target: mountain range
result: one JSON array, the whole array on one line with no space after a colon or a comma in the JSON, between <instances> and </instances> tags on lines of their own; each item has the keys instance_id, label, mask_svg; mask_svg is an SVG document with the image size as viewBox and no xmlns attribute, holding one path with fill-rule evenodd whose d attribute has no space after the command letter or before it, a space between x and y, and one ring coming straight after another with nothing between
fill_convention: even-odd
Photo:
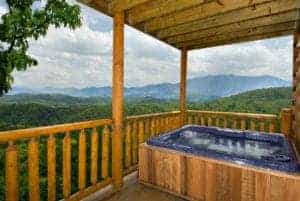
<instances>
[{"instance_id":1,"label":"mountain range","mask_svg":"<svg viewBox=\"0 0 300 201\"><path fill-rule=\"evenodd\" d=\"M217 75L215 76L207 76L188 79L187 84L188 99L191 101L207 100L230 96L243 92L263 88L280 87L291 86L291 83L279 78L271 76L248 76L226 75ZM98 97L111 98L112 87L91 87L79 89L80 88L53 88L49 87L36 89L25 88L19 87L15 87L10 93L10 95L25 93L34 94L60 94L77 97ZM150 85L139 87L129 87L125 88L125 96L128 98L141 98L170 99L178 99L179 93L179 83L163 83L161 84Z\"/></svg>"}]
</instances>

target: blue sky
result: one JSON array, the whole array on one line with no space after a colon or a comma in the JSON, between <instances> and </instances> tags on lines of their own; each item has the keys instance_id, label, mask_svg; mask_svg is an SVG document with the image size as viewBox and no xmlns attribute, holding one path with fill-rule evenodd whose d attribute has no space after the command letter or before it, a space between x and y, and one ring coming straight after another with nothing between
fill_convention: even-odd
<instances>
[{"instance_id":1,"label":"blue sky","mask_svg":"<svg viewBox=\"0 0 300 201\"><path fill-rule=\"evenodd\" d=\"M112 78L111 75L112 67L112 19L92 9L85 6L81 6L83 23L82 27L74 31L69 30L64 28L58 29L51 27L47 36L37 41L30 41L30 54L39 60L39 66L32 68L25 72L14 72L15 79L14 86L35 88L46 87L75 87L80 88L94 86L110 86ZM200 50L192 51L189 54L188 77L223 74L248 75L270 75L279 77L286 80L291 80L292 62L292 36L273 39ZM125 82L126 86L140 86L165 82L178 82L179 78L179 65L180 53L178 50L171 47L129 27L126 27L125 36ZM6 4L6 0L0 0L0 16L7 11Z\"/></svg>"}]
</instances>

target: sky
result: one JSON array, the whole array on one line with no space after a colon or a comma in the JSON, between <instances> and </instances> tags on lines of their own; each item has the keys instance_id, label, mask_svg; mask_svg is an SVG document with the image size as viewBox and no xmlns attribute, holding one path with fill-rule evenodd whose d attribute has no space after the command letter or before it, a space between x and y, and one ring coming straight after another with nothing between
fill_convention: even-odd
<instances>
[{"instance_id":1,"label":"sky","mask_svg":"<svg viewBox=\"0 0 300 201\"><path fill-rule=\"evenodd\" d=\"M77 88L111 86L112 74L112 19L99 12L85 6L81 5L83 25L74 31L64 28L55 29L54 26L50 28L47 35L37 41L31 40L30 45L29 54L35 57L38 61L39 65L24 72L13 72L14 80L13 87L39 88L48 87L55 87L59 88L70 87L75 87ZM262 75L269 75L279 77L286 80L291 80L292 64L292 36L278 38L260 41L196 50L189 52L188 69L188 78L210 75L230 74L239 75L249 75L253 76ZM166 83L175 83L179 81L180 63L180 51L165 44L132 28L126 26L125 31L125 84L127 87L142 86L150 84ZM6 0L0 0L0 16L7 12Z\"/></svg>"}]
</instances>

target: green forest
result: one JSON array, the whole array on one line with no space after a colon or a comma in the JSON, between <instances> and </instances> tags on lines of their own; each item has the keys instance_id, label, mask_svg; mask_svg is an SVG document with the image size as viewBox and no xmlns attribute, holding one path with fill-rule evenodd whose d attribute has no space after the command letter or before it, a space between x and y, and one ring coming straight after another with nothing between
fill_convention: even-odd
<instances>
[{"instance_id":1,"label":"green forest","mask_svg":"<svg viewBox=\"0 0 300 201\"><path fill-rule=\"evenodd\" d=\"M109 118L111 115L111 100L108 98L79 98L61 95L39 95L22 94L18 95L0 97L0 130L18 129L57 124L90 120L102 118ZM282 108L291 106L292 88L270 88L251 91L232 96L205 102L188 102L188 108L194 110L204 110L225 111L244 112L261 113L278 114ZM125 104L126 115L132 115L171 111L178 110L178 100L161 100L148 98L136 99L127 100ZM27 167L28 163L27 150L28 145L25 141L18 143L20 171L20 200L28 200L28 184ZM47 200L47 179L46 138L40 138L40 178L41 200ZM78 164L78 157L77 153L78 141L78 133L72 133L72 167L72 192L77 192ZM62 141L58 136L57 141L57 199L62 199ZM4 201L5 189L5 171L0 171L0 201ZM5 170L5 145L0 145L0 169Z\"/></svg>"},{"instance_id":2,"label":"green forest","mask_svg":"<svg viewBox=\"0 0 300 201\"><path fill-rule=\"evenodd\" d=\"M108 98L92 97L94 98L82 98L59 95L39 95L22 94L18 95L0 97L0 130L6 130L27 128L39 126L50 125L90 120L102 118L107 118L111 117L111 100ZM232 96L205 102L188 102L188 108L192 110L202 110L225 111L240 112L261 113L278 114L282 108L291 106L291 99L292 95L291 88L285 87L281 88L277 88L261 89L247 92ZM125 112L127 116L132 115L171 111L178 110L178 100L163 100L147 98L132 99L126 101L125 106Z\"/></svg>"}]
</instances>

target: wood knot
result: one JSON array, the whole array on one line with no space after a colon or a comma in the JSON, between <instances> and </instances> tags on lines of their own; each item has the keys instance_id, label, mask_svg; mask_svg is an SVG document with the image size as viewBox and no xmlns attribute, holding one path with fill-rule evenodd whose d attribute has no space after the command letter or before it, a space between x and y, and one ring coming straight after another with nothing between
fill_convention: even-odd
<instances>
[{"instance_id":1,"label":"wood knot","mask_svg":"<svg viewBox=\"0 0 300 201\"><path fill-rule=\"evenodd\" d=\"M220 6L224 6L224 4L223 0L216 0L217 4L222 5Z\"/></svg>"}]
</instances>

